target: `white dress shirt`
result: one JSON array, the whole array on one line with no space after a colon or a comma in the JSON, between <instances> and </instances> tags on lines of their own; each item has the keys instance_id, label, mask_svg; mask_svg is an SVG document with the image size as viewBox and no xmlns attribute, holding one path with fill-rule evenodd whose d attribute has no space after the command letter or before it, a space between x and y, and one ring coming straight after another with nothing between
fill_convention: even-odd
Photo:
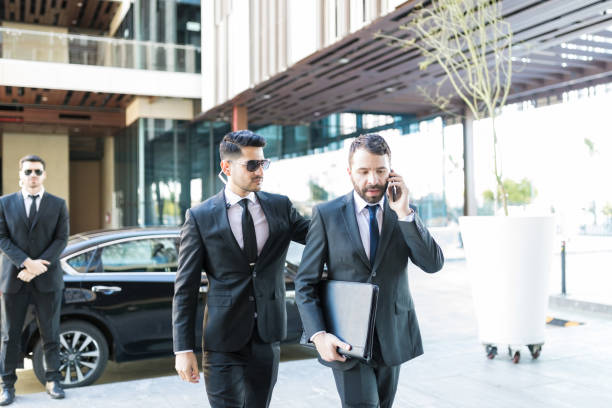
<instances>
[{"instance_id":1,"label":"white dress shirt","mask_svg":"<svg viewBox=\"0 0 612 408\"><path fill-rule=\"evenodd\" d=\"M370 258L370 218L369 211L367 207L369 205L355 190L353 194L355 206L356 217L359 229L361 240L368 259ZM379 234L382 234L382 225L385 195L376 205L380 206L376 213L379 231ZM414 221L414 213L412 213L400 221L410 222Z\"/></svg>"},{"instance_id":2,"label":"white dress shirt","mask_svg":"<svg viewBox=\"0 0 612 408\"><path fill-rule=\"evenodd\" d=\"M229 206L227 213L232 232L240 248L244 250L244 242L242 230L242 215L243 209L239 202L244 198L249 199L248 208L254 223L257 245L257 253L260 254L269 236L269 226L263 210L255 194L251 192L245 197L241 197L226 187L224 191L226 202Z\"/></svg>"},{"instance_id":3,"label":"white dress shirt","mask_svg":"<svg viewBox=\"0 0 612 408\"><path fill-rule=\"evenodd\" d=\"M361 240L368 259L370 259L370 213L368 207L370 204L365 201L356 191L353 191L353 195L355 204L355 211ZM382 229L382 225L384 206L384 196L377 204L372 204L379 207L376 213L377 222L380 236Z\"/></svg>"},{"instance_id":4,"label":"white dress shirt","mask_svg":"<svg viewBox=\"0 0 612 408\"><path fill-rule=\"evenodd\" d=\"M26 215L27 219L29 216L30 209L32 202L32 198L30 198L30 194L24 187L21 191L24 200ZM39 210L41 201L44 193L45 192L44 187L41 187L41 190L36 194L38 197L36 200L36 207L37 211Z\"/></svg>"}]
</instances>

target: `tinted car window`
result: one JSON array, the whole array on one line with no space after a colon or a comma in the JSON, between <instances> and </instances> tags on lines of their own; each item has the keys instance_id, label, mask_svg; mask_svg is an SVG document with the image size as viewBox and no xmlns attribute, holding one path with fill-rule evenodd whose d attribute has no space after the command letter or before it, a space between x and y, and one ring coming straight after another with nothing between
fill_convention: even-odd
<instances>
[{"instance_id":1,"label":"tinted car window","mask_svg":"<svg viewBox=\"0 0 612 408\"><path fill-rule=\"evenodd\" d=\"M79 255L73 257L67 260L67 263L74 269L78 272L82 273L95 271L95 267L91 261L96 250L92 250L83 253Z\"/></svg>"},{"instance_id":2,"label":"tinted car window","mask_svg":"<svg viewBox=\"0 0 612 408\"><path fill-rule=\"evenodd\" d=\"M101 252L100 260L102 269L107 272L176 272L178 263L176 239L172 238L148 238L121 242L100 248Z\"/></svg>"}]
</instances>

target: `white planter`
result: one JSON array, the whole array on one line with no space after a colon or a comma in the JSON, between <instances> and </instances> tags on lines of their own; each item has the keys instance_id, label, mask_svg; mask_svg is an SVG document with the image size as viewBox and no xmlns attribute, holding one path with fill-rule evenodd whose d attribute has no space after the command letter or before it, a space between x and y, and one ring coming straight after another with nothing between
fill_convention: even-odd
<instances>
[{"instance_id":1,"label":"white planter","mask_svg":"<svg viewBox=\"0 0 612 408\"><path fill-rule=\"evenodd\" d=\"M470 216L459 218L466 259L471 279L475 309L478 321L479 337L482 343L489 344L527 345L544 343L548 293L549 274L552 257L554 233L554 216L509 216Z\"/></svg>"}]
</instances>

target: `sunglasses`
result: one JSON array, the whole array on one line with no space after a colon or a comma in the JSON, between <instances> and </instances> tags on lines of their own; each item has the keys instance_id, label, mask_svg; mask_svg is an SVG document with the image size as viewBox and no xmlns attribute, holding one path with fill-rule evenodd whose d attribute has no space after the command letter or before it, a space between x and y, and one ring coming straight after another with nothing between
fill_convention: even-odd
<instances>
[{"instance_id":1,"label":"sunglasses","mask_svg":"<svg viewBox=\"0 0 612 408\"><path fill-rule=\"evenodd\" d=\"M265 170L269 168L270 164L270 160L268 159L264 159L262 160L249 160L245 162L236 161L236 163L246 166L247 171L252 172L253 172L257 171L259 167L261 167Z\"/></svg>"},{"instance_id":2,"label":"sunglasses","mask_svg":"<svg viewBox=\"0 0 612 408\"><path fill-rule=\"evenodd\" d=\"M32 169L28 169L23 171L24 175L29 176L34 172L37 176L41 176L43 174L43 170L39 169L31 170Z\"/></svg>"}]
</instances>

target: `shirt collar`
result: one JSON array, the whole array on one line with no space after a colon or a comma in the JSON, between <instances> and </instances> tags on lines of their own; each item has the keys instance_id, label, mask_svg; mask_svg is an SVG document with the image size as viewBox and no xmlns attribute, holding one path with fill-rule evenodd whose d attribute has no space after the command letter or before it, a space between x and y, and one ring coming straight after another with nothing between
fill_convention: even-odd
<instances>
[{"instance_id":1,"label":"shirt collar","mask_svg":"<svg viewBox=\"0 0 612 408\"><path fill-rule=\"evenodd\" d=\"M232 191L231 190L230 188L226 186L224 190L225 198L227 203L231 206L235 205L239 202L244 198L245 198L249 199L253 204L257 203L255 194L254 192L250 192L246 197L242 197Z\"/></svg>"},{"instance_id":2,"label":"shirt collar","mask_svg":"<svg viewBox=\"0 0 612 408\"><path fill-rule=\"evenodd\" d=\"M356 191L353 191L353 195L357 212L359 213L364 210L367 206L371 205L372 204L367 203ZM384 201L385 199L384 194L383 196L379 202L372 205L377 205L380 207L381 214L384 209Z\"/></svg>"},{"instance_id":3,"label":"shirt collar","mask_svg":"<svg viewBox=\"0 0 612 408\"><path fill-rule=\"evenodd\" d=\"M30 194L25 188L22 188L21 192L24 199L24 200L29 198ZM37 194L38 197L41 199L45 191L44 187L41 187L41 189Z\"/></svg>"}]
</instances>

